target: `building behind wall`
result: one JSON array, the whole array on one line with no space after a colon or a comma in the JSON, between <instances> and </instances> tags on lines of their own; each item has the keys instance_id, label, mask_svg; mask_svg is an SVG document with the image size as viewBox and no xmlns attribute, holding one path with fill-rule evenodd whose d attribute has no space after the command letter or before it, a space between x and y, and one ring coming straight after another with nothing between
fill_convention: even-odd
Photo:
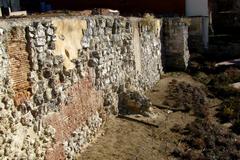
<instances>
[{"instance_id":1,"label":"building behind wall","mask_svg":"<svg viewBox=\"0 0 240 160\"><path fill-rule=\"evenodd\" d=\"M209 13L208 0L186 0L186 16L190 18L191 20L191 25L189 29L189 43L190 51L197 52L202 52L208 48L209 34L208 36L209 24Z\"/></svg>"},{"instance_id":2,"label":"building behind wall","mask_svg":"<svg viewBox=\"0 0 240 160\"><path fill-rule=\"evenodd\" d=\"M214 11L213 16L214 22L213 20L214 28L217 34L229 34L234 36L237 37L240 35L240 29L239 31L240 25L240 0L216 0L214 6Z\"/></svg>"}]
</instances>

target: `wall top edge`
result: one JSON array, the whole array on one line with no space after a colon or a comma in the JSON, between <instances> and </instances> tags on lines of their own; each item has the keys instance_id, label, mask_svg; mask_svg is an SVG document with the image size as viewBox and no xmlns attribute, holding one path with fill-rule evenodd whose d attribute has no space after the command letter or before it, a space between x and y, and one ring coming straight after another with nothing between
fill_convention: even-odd
<instances>
[{"instance_id":1,"label":"wall top edge","mask_svg":"<svg viewBox=\"0 0 240 160\"><path fill-rule=\"evenodd\" d=\"M117 19L129 21L137 21L145 18L143 17L132 17L114 16L102 15L84 16L79 16L73 15L75 16L69 15L58 15L54 16L50 16L44 17L45 16L40 17L40 16L37 17L31 16L19 18L12 18L4 19L0 19L0 28L7 29L12 27L15 26L23 27L32 24L32 22L47 22L56 20L71 19L77 19L81 20L93 18L113 19ZM161 18L154 18L157 20L170 20L185 19L189 19L186 17L163 17Z\"/></svg>"}]
</instances>

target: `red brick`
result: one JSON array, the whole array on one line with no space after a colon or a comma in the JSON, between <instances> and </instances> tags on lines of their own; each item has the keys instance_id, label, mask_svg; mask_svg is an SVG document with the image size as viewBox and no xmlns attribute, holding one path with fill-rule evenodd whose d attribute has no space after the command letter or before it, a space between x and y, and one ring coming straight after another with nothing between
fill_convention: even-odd
<instances>
[{"instance_id":1,"label":"red brick","mask_svg":"<svg viewBox=\"0 0 240 160\"><path fill-rule=\"evenodd\" d=\"M66 140L67 140L71 137L71 133L86 123L86 120L93 115L97 111L99 112L101 117L105 119L105 115L103 109L103 97L101 92L98 92L94 90L90 81L86 79L69 88L70 89L66 92L68 93L68 98L71 98L70 102L66 105L61 106L61 109L59 113L54 113L45 118L44 121L45 124L53 126L56 130L56 143L53 148L54 149L48 150L47 154L46 159L55 160L65 159L64 158L64 149L62 143Z\"/></svg>"},{"instance_id":2,"label":"red brick","mask_svg":"<svg viewBox=\"0 0 240 160\"><path fill-rule=\"evenodd\" d=\"M19 27L15 27L9 32L7 40L7 53L9 54L10 62L10 76L13 81L13 85L12 87L15 93L14 101L15 101L16 106L20 105L21 103L30 98L31 94L29 91L30 89L30 83L28 80L28 75L30 72L30 66L28 58L29 55L26 49L26 45L25 32L24 28Z\"/></svg>"}]
</instances>

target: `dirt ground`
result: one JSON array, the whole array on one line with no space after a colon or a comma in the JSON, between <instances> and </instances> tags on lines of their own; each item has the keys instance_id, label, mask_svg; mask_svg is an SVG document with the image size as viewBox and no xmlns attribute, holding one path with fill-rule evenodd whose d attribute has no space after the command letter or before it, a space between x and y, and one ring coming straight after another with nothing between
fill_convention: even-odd
<instances>
[{"instance_id":1,"label":"dirt ground","mask_svg":"<svg viewBox=\"0 0 240 160\"><path fill-rule=\"evenodd\" d=\"M138 115L132 115L129 117L160 126L158 128L137 122L120 118L113 117L109 118L105 125L104 129L104 135L100 137L93 143L79 156L78 160L172 160L176 159L170 153L177 147L184 148L185 144L181 142L183 135L171 131L171 127L172 128L177 125L181 127L185 127L189 123L195 120L195 117L190 113L177 112L173 112L169 110L164 109L160 109L153 107L153 116L148 118ZM193 86L201 86L202 84L193 80L189 75L182 73L173 73L162 78L156 86L152 90L147 93L148 96L154 104L162 104L164 101L167 94L168 88L168 84L174 79L178 81L184 81L189 83ZM216 101L210 103L217 103Z\"/></svg>"}]
</instances>

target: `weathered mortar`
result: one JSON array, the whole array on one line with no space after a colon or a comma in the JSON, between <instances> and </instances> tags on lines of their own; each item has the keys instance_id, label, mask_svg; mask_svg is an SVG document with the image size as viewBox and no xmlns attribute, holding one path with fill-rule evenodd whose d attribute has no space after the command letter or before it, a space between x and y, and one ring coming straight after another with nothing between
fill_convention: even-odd
<instances>
[{"instance_id":1,"label":"weathered mortar","mask_svg":"<svg viewBox=\"0 0 240 160\"><path fill-rule=\"evenodd\" d=\"M162 72L161 47L161 39L162 19L154 20L154 28L142 24L142 19L136 18L110 17L94 16L92 17L71 17L39 19L25 19L15 20L12 24L12 20L1 23L0 38L0 55L1 73L0 80L1 84L0 97L2 103L0 103L0 130L0 158L7 158L11 159L18 158L41 159L47 158L48 159L73 159L76 154L84 149L87 144L97 135L97 132L104 123L107 113L117 114L119 97L121 92L129 89L134 93L142 93L147 89L152 87L160 78L160 73ZM135 98L143 100L144 96ZM10 34L13 31L18 34ZM182 42L186 39L178 39ZM141 94L135 94L134 95L141 96Z\"/></svg>"}]
</instances>

